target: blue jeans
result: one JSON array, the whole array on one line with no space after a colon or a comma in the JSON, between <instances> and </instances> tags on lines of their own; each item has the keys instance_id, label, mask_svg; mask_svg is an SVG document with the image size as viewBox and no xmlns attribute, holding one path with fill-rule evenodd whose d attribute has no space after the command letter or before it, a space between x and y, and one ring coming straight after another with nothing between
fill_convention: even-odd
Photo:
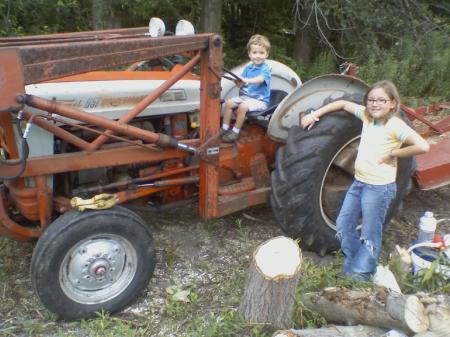
<instances>
[{"instance_id":1,"label":"blue jeans","mask_svg":"<svg viewBox=\"0 0 450 337\"><path fill-rule=\"evenodd\" d=\"M373 274L376 268L376 263L381 251L382 237L382 230L387 211L392 200L396 194L396 184L392 183L385 185L373 185L354 180L354 181L347 192L336 222L337 227L337 231L336 235L341 245L341 249L345 256L343 268L344 274ZM362 224L361 235L359 235L357 228L359 220L362 216Z\"/></svg>"}]
</instances>

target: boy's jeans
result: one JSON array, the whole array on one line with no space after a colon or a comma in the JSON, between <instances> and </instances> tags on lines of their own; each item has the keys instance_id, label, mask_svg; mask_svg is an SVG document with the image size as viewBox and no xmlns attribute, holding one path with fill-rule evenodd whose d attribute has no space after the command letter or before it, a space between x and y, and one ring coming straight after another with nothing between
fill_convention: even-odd
<instances>
[{"instance_id":1,"label":"boy's jeans","mask_svg":"<svg viewBox=\"0 0 450 337\"><path fill-rule=\"evenodd\" d=\"M388 208L396 193L396 184L392 183L385 185L373 185L354 180L346 195L336 222L337 226L337 231L336 235L341 244L341 248L345 256L343 268L344 274L351 274L358 273L369 274L374 272L376 268L376 263L381 250L383 225ZM358 220L362 217L362 225L361 236L357 230Z\"/></svg>"}]
</instances>

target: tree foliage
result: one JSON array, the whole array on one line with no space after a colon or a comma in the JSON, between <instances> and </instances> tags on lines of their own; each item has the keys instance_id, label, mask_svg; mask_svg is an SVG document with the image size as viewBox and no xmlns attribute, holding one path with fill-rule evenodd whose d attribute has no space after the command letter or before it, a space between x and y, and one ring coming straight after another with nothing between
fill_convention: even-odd
<instances>
[{"instance_id":1,"label":"tree foliage","mask_svg":"<svg viewBox=\"0 0 450 337\"><path fill-rule=\"evenodd\" d=\"M237 1L222 0L222 33L225 43L225 65L230 66L248 60L245 46L248 39L253 33L260 33L268 36L273 46L271 57L286 63L298 71L304 79L327 72L344 61L357 63L360 67L360 76L369 83L384 78L394 79L403 95L431 95L448 97L449 80L444 69L449 69L450 55L449 33L450 23L450 5L445 2L434 0L244 0ZM0 0L0 36L6 36L87 30L97 28L145 26L152 15L162 18L168 31L173 31L177 20L184 19L191 21L195 27L200 27L202 7L206 0Z\"/></svg>"}]
</instances>

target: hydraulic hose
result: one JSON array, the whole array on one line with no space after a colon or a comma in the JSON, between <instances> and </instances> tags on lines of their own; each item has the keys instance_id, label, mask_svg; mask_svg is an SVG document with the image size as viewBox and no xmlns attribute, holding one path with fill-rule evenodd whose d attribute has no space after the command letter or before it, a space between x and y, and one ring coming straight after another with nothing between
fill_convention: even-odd
<instances>
[{"instance_id":1,"label":"hydraulic hose","mask_svg":"<svg viewBox=\"0 0 450 337\"><path fill-rule=\"evenodd\" d=\"M16 125L17 131L20 137L20 157L17 159L0 159L0 165L15 166L19 166L19 172L13 176L0 176L0 180L12 180L16 179L22 175L25 170L26 166L26 161L29 155L29 148L27 140L27 137L31 129L32 124L28 123L24 133L23 134L21 128L20 123L22 119L22 114L20 111L16 119L15 117L14 124Z\"/></svg>"}]
</instances>

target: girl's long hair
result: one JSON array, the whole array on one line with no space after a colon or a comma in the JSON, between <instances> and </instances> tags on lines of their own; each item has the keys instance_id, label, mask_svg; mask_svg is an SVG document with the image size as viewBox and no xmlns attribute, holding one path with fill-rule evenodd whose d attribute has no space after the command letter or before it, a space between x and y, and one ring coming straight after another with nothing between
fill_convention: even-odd
<instances>
[{"instance_id":1,"label":"girl's long hair","mask_svg":"<svg viewBox=\"0 0 450 337\"><path fill-rule=\"evenodd\" d=\"M400 98L396 87L392 81L386 80L382 80L372 85L369 89L364 96L363 101L366 108L365 113L367 118L371 121L373 119L367 111L367 102L369 93L373 90L378 88L382 89L391 100L396 101L394 106L389 113L385 115L384 119L386 123L392 116L399 115L400 109Z\"/></svg>"}]
</instances>

